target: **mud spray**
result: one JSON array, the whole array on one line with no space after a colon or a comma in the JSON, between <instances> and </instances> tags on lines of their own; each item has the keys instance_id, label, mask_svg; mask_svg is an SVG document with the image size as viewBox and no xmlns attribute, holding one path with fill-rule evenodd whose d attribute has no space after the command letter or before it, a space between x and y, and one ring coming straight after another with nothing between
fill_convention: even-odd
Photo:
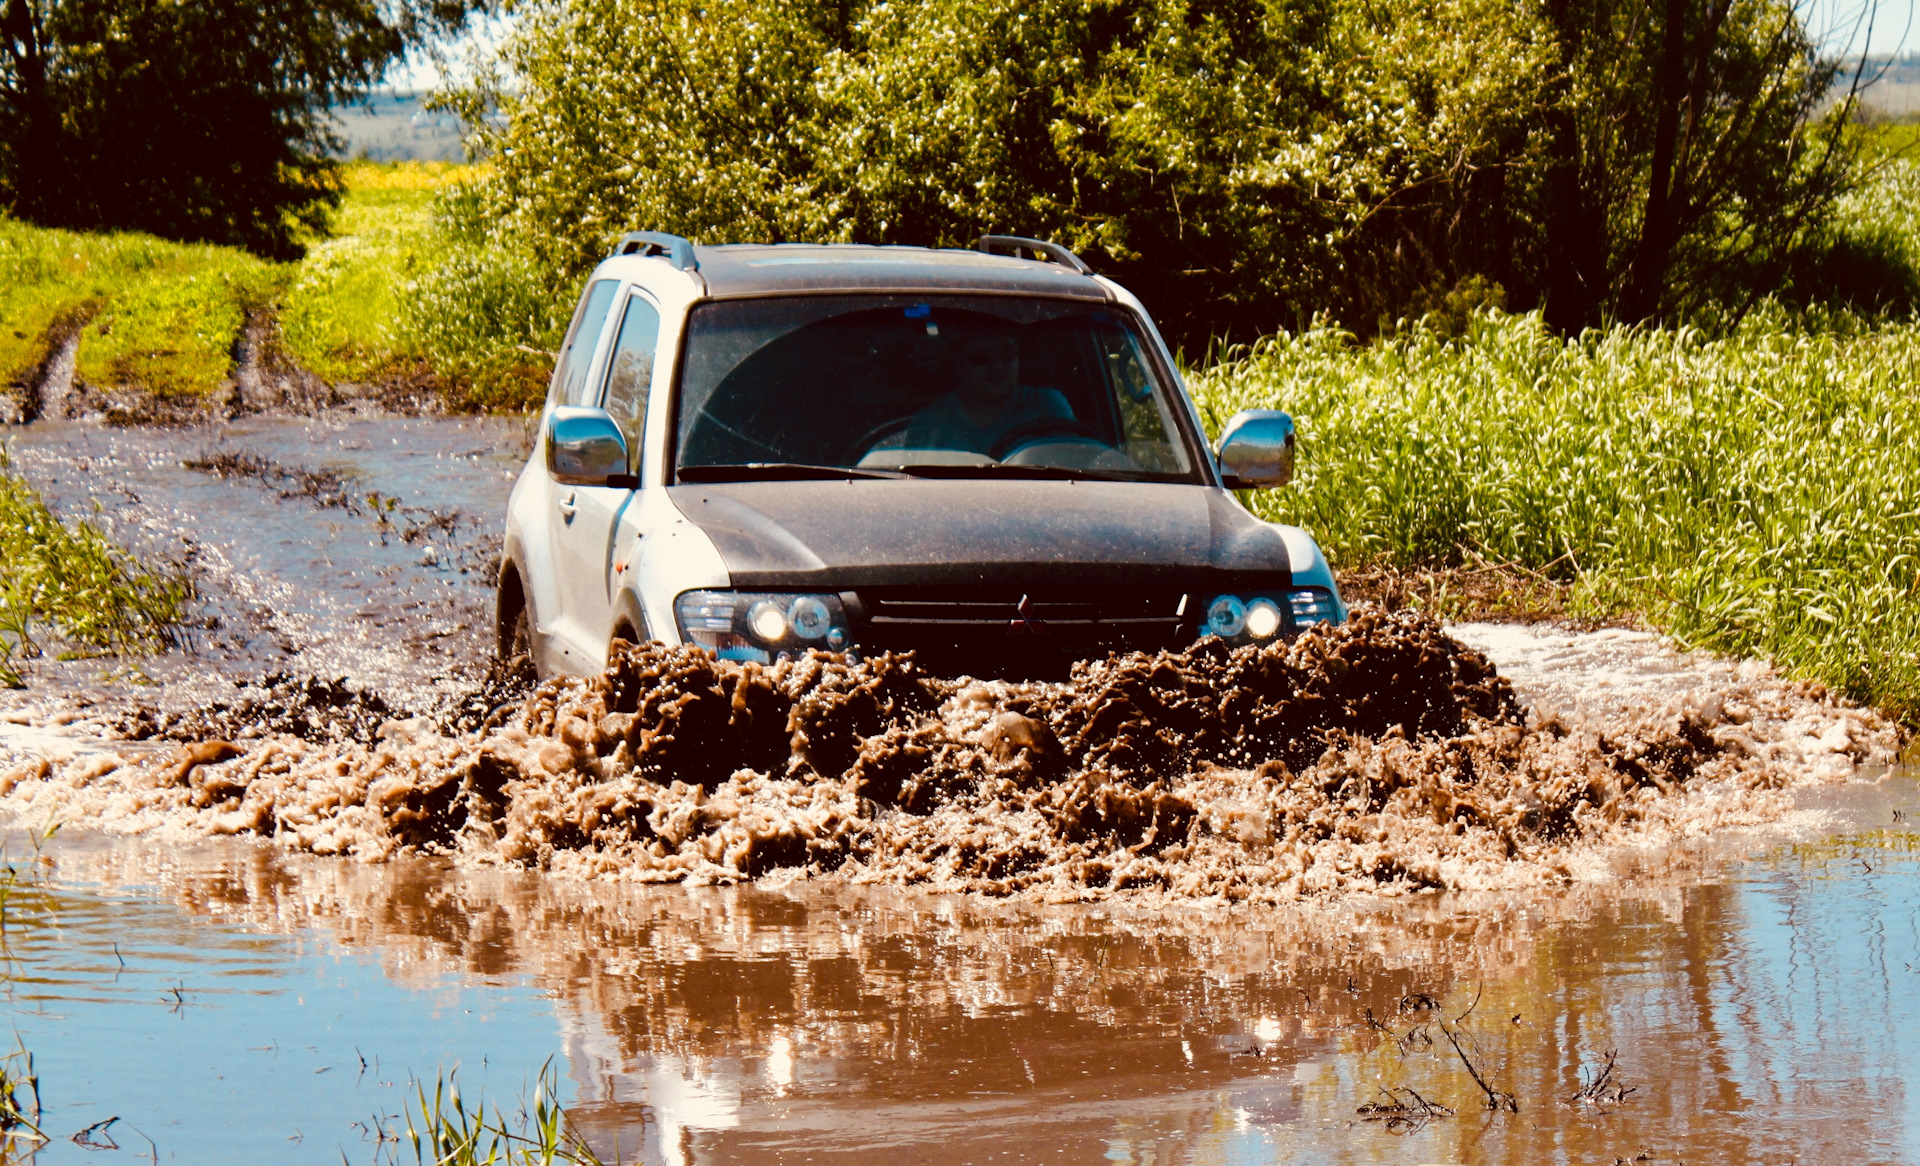
<instances>
[{"instance_id":1,"label":"mud spray","mask_svg":"<svg viewBox=\"0 0 1920 1166\"><path fill-rule=\"evenodd\" d=\"M1231 649L1211 639L1182 652L1120 656L1079 665L1067 684L954 681L925 675L909 657L882 656L854 664L821 653L764 667L656 644L619 648L601 677L551 680L469 732L419 719L386 721L365 745L285 736L39 760L0 776L0 807L22 822L57 818L164 836L258 835L286 848L378 860L402 853L446 854L461 862L645 881L785 881L809 877L1062 901L1115 896L1272 902L1361 890L1384 894L1571 880L1604 868L1610 847L1665 843L1722 827L1776 821L1794 808L1788 786L1809 779L1804 743L1853 765L1892 759L1898 733L1874 716L1778 681L1733 685L1710 697L1588 721L1526 712L1490 662L1422 616L1371 612L1287 644Z\"/></svg>"}]
</instances>

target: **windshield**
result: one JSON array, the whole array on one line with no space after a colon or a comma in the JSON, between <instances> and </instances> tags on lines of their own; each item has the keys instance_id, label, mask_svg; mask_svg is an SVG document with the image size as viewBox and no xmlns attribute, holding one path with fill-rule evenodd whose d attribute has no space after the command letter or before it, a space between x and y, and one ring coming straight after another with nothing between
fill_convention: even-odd
<instances>
[{"instance_id":1,"label":"windshield","mask_svg":"<svg viewBox=\"0 0 1920 1166\"><path fill-rule=\"evenodd\" d=\"M1163 481L1193 480L1192 458L1175 419L1176 399L1149 360L1144 339L1126 313L1107 307L1043 299L981 296L912 297L876 295L755 299L702 304L690 315L680 387L675 459L681 481L788 476L853 469L875 476L1081 476Z\"/></svg>"}]
</instances>

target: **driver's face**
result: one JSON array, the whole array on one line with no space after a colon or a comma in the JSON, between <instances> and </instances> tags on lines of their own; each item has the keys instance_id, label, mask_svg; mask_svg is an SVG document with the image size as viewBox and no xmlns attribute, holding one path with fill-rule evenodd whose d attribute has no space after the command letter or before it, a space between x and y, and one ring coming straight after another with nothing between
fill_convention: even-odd
<instances>
[{"instance_id":1,"label":"driver's face","mask_svg":"<svg viewBox=\"0 0 1920 1166\"><path fill-rule=\"evenodd\" d=\"M1013 398L1018 385L1019 365L1019 348L1016 338L1004 335L989 335L971 338L958 354L957 381L956 388L962 403L969 411L978 415L992 415L1004 410Z\"/></svg>"}]
</instances>

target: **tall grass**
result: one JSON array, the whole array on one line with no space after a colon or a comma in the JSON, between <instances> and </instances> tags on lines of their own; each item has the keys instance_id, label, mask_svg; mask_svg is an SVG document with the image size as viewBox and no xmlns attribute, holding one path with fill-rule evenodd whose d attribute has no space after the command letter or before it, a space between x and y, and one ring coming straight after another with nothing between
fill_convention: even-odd
<instances>
[{"instance_id":1,"label":"tall grass","mask_svg":"<svg viewBox=\"0 0 1920 1166\"><path fill-rule=\"evenodd\" d=\"M42 651L41 639L49 628L81 650L154 651L173 643L195 592L190 577L174 565L141 563L89 522L62 523L28 484L12 472L5 445L0 445L0 576L0 685L20 687L22 661Z\"/></svg>"},{"instance_id":2,"label":"tall grass","mask_svg":"<svg viewBox=\"0 0 1920 1166\"><path fill-rule=\"evenodd\" d=\"M1422 324L1363 348L1333 328L1278 335L1196 376L1196 396L1215 427L1239 407L1282 407L1296 415L1302 435L1301 473L1295 486L1255 497L1261 513L1310 528L1339 567L1451 565L1474 553L1573 582L1579 604L1594 610L1638 610L1686 643L1773 659L1794 674L1815 678L1920 725L1920 422L1912 409L1920 360L1920 326L1795 318L1768 307L1722 338L1691 331L1613 328L1562 341L1536 316L1482 312L1456 340Z\"/></svg>"}]
</instances>

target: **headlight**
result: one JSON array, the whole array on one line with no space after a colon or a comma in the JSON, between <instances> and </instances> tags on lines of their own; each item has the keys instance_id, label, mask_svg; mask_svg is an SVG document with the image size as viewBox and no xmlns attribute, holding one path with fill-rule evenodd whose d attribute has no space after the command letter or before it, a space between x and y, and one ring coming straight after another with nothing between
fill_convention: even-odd
<instances>
[{"instance_id":1,"label":"headlight","mask_svg":"<svg viewBox=\"0 0 1920 1166\"><path fill-rule=\"evenodd\" d=\"M1263 642L1300 629L1312 623L1332 622L1338 615L1331 593L1320 588L1304 588L1286 594L1250 595L1218 595L1208 603L1200 635L1212 635L1233 643Z\"/></svg>"},{"instance_id":2,"label":"headlight","mask_svg":"<svg viewBox=\"0 0 1920 1166\"><path fill-rule=\"evenodd\" d=\"M693 591L680 594L674 606L682 642L705 649L720 659L766 663L778 656L813 648L844 652L852 643L847 617L837 595L743 593L724 591Z\"/></svg>"},{"instance_id":3,"label":"headlight","mask_svg":"<svg viewBox=\"0 0 1920 1166\"><path fill-rule=\"evenodd\" d=\"M1247 612L1245 604L1236 596L1224 595L1212 600L1207 609L1206 631L1223 639L1229 639L1238 635L1245 627Z\"/></svg>"}]
</instances>

